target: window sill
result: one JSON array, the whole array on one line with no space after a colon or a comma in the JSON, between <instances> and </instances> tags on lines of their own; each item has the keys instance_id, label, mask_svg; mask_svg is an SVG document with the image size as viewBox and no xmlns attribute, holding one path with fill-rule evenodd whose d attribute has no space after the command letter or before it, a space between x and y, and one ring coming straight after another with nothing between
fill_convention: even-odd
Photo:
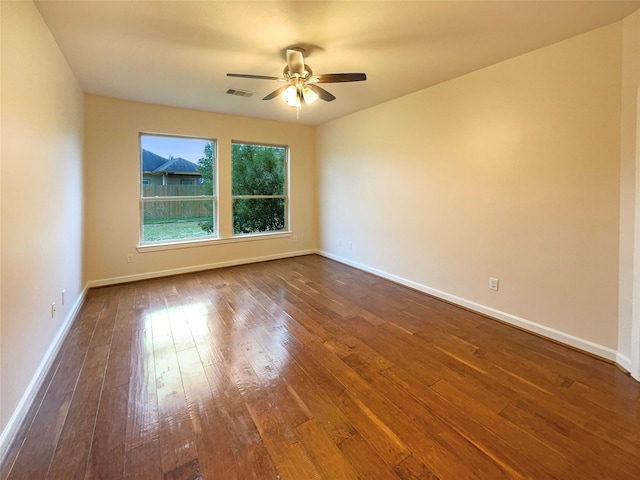
<instances>
[{"instance_id":1,"label":"window sill","mask_svg":"<svg viewBox=\"0 0 640 480\"><path fill-rule=\"evenodd\" d=\"M292 231L283 231L279 232L241 235L227 238L210 238L198 239L160 243L141 244L136 247L138 253L143 253L186 248L203 247L208 246L264 240L270 240L278 238L287 238L292 236Z\"/></svg>"}]
</instances>

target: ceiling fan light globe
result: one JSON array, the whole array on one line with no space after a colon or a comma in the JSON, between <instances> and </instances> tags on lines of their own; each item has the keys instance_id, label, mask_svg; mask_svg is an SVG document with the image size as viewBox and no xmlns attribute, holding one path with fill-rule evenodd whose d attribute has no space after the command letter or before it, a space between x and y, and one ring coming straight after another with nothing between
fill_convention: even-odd
<instances>
[{"instance_id":1,"label":"ceiling fan light globe","mask_svg":"<svg viewBox=\"0 0 640 480\"><path fill-rule=\"evenodd\" d=\"M295 85L291 85L285 89L282 93L282 98L288 105L296 107L300 106L300 99L299 95L298 90Z\"/></svg>"},{"instance_id":2,"label":"ceiling fan light globe","mask_svg":"<svg viewBox=\"0 0 640 480\"><path fill-rule=\"evenodd\" d=\"M319 97L317 93L314 90L307 86L305 86L302 91L302 95L304 100L306 104L311 104L315 102Z\"/></svg>"}]
</instances>

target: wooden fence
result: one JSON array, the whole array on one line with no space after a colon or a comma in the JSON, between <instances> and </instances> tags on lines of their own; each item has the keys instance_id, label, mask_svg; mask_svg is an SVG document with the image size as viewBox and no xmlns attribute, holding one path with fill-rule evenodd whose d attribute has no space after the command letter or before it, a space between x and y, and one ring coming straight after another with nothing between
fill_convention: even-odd
<instances>
[{"instance_id":1,"label":"wooden fence","mask_svg":"<svg viewBox=\"0 0 640 480\"><path fill-rule=\"evenodd\" d=\"M164 221L169 222L193 220L203 220L211 217L213 210L213 200L209 198L205 199L177 199L165 200L160 197L189 197L205 195L205 187L201 185L143 185L143 193L144 221Z\"/></svg>"}]
</instances>

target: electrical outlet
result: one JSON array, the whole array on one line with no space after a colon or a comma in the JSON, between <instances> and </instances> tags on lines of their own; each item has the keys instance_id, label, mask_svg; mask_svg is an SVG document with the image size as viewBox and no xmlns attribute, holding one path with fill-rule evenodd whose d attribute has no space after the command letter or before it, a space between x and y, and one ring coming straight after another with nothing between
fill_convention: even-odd
<instances>
[{"instance_id":1,"label":"electrical outlet","mask_svg":"<svg viewBox=\"0 0 640 480\"><path fill-rule=\"evenodd\" d=\"M338 247L341 247L342 245L342 240L339 239L338 242Z\"/></svg>"},{"instance_id":2,"label":"electrical outlet","mask_svg":"<svg viewBox=\"0 0 640 480\"><path fill-rule=\"evenodd\" d=\"M127 263L133 263L134 261L134 259L133 254L127 254Z\"/></svg>"},{"instance_id":3,"label":"electrical outlet","mask_svg":"<svg viewBox=\"0 0 640 480\"><path fill-rule=\"evenodd\" d=\"M63 306L65 303L65 295L66 291L64 288L61 292L61 305Z\"/></svg>"},{"instance_id":4,"label":"electrical outlet","mask_svg":"<svg viewBox=\"0 0 640 480\"><path fill-rule=\"evenodd\" d=\"M298 241L298 237L297 235L293 235L293 242L297 242Z\"/></svg>"},{"instance_id":5,"label":"electrical outlet","mask_svg":"<svg viewBox=\"0 0 640 480\"><path fill-rule=\"evenodd\" d=\"M498 291L499 289L499 280L496 278L490 277L489 280L489 289L491 290Z\"/></svg>"},{"instance_id":6,"label":"electrical outlet","mask_svg":"<svg viewBox=\"0 0 640 480\"><path fill-rule=\"evenodd\" d=\"M348 249L351 250L352 250L352 248L353 246L351 241L350 240L347 244Z\"/></svg>"},{"instance_id":7,"label":"electrical outlet","mask_svg":"<svg viewBox=\"0 0 640 480\"><path fill-rule=\"evenodd\" d=\"M54 302L52 302L51 307L51 318L53 319L55 317L56 309L56 303Z\"/></svg>"}]
</instances>

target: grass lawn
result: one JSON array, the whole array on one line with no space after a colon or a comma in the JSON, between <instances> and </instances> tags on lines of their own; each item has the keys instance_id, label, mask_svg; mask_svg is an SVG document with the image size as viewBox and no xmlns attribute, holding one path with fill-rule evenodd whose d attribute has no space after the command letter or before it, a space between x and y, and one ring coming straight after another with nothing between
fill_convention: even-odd
<instances>
[{"instance_id":1,"label":"grass lawn","mask_svg":"<svg viewBox=\"0 0 640 480\"><path fill-rule=\"evenodd\" d=\"M193 238L204 237L210 235L199 226L200 221L177 221L175 222L149 223L145 223L143 227L143 238L145 242L152 242Z\"/></svg>"}]
</instances>

